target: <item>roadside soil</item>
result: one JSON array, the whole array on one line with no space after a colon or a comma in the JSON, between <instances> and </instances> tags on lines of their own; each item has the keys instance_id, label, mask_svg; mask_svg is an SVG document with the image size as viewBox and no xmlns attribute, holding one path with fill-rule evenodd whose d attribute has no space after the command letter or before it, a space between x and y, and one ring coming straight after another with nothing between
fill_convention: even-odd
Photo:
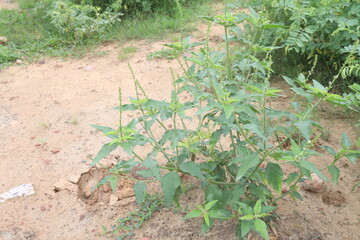
<instances>
[{"instance_id":1,"label":"roadside soil","mask_svg":"<svg viewBox=\"0 0 360 240\"><path fill-rule=\"evenodd\" d=\"M0 204L0 239L9 240L30 239L35 240L63 239L76 240L115 239L109 235L104 235L102 226L112 227L120 217L128 216L128 212L136 209L131 181L120 181L114 194L107 185L91 193L92 187L107 174L104 170L91 168L91 157L95 156L107 139L89 125L92 124L115 127L118 122L118 112L111 108L119 105L117 88L121 87L125 101L131 96L135 96L133 79L127 63L130 63L138 80L151 98L160 99L169 99L172 87L172 70L176 76L181 75L181 68L176 60L157 59L147 60L147 54L163 49L162 44L172 42L168 40L156 42L140 40L121 45L114 43L104 45L80 59L45 58L30 64L25 63L0 70L0 194L20 184L29 183L33 184L35 191L34 195L12 199ZM304 201L295 201L287 197L280 201L277 212L279 219L273 223L273 234L278 235L277 239L330 240L353 240L360 239L360 188L351 191L354 184L360 180L360 164L353 165L344 159L338 165L341 171L340 182L336 187L327 182L327 190L322 193L311 193L300 189ZM235 239L233 234L235 226L233 222L225 223L220 222L206 235L200 235L200 220L192 220L180 221L184 214L165 208L144 223L131 239L141 239L145 237L153 240L178 239ZM321 142L338 149L342 132L347 132L354 141L359 132L353 127L353 120L347 119L332 109L324 109L325 113L320 112L321 120L329 133L329 137ZM284 108L291 100L291 94L283 82L273 83L284 89L283 98L272 103L275 107ZM201 193L196 189L192 189L182 199L183 204L192 206L201 199ZM116 151L104 161L108 164L129 158L122 151ZM118 57L122 49L128 46L134 46L138 50L122 61ZM221 39L221 31L215 27L210 39L214 42ZM204 40L205 30L200 30L194 34L194 41ZM329 156L312 159L318 164L329 161ZM0 7L7 6L8 0L0 1ZM129 121L133 116L126 113L124 121ZM255 235L248 239L258 239Z\"/></svg>"}]
</instances>

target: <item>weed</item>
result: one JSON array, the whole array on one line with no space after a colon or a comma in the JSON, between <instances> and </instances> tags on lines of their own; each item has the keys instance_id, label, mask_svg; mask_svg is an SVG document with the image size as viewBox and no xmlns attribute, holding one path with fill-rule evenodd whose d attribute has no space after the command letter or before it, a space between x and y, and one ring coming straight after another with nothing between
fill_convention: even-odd
<instances>
[{"instance_id":1,"label":"weed","mask_svg":"<svg viewBox=\"0 0 360 240\"><path fill-rule=\"evenodd\" d=\"M166 59L171 60L177 58L179 55L180 54L172 49L161 49L161 50L149 53L147 56L147 60L160 59Z\"/></svg>"},{"instance_id":2,"label":"weed","mask_svg":"<svg viewBox=\"0 0 360 240\"><path fill-rule=\"evenodd\" d=\"M360 139L354 144L345 133L341 138L341 150L337 151L329 146L322 146L332 160L319 168L310 160L311 156L322 155L315 146L319 137L318 130L321 126L314 117L315 110L324 102L351 109L351 99L329 92L339 75L335 75L327 87L301 73L295 78L284 77L294 93L301 99L301 104L293 100L286 110L277 110L269 107L268 103L281 96L281 90L270 86L269 78L272 71L271 52L276 48L261 45L253 35L250 40L239 26L246 20L260 33L272 28L282 28L282 25L273 24L267 19L253 12L249 14L240 13L236 15L228 12L222 15L204 18L223 27L225 36L225 51L212 51L207 43L191 43L188 37L176 43L165 45L180 53L190 52L191 56L179 61L184 70L184 76L176 79L169 101L160 101L149 98L129 65L134 81L136 96L130 99L130 104L122 104L122 94L119 88L119 125L115 128L93 125L95 129L102 131L110 140L100 150L93 160L92 165L97 164L119 146L130 156L130 160L117 162L112 171L111 182L132 171L134 166L140 165L147 170L134 171L148 180L133 179L136 201L140 204L144 201L148 184L159 181L163 193L165 206L179 206L179 200L182 193L183 179L179 176L183 174L197 178L204 193L203 202L186 215L184 219L198 217L202 219L202 232L209 230L214 224L214 220L235 220L237 224L236 234L239 239L244 239L252 231L258 233L263 239L269 239L267 228L278 201L289 195L294 199L302 199L298 189L298 183L311 178L312 172L328 182L323 170L328 172L334 185L338 182L340 171L337 166L340 159L346 157L354 164L360 153L355 147L360 147ZM122 116L124 111L135 111L140 114L129 122L123 122ZM234 52L229 46L230 40L247 45ZM184 92L193 96L181 102L178 96ZM162 136L154 135L154 128L163 128ZM197 52L190 50L193 46L205 45ZM157 158L165 159L166 163L159 165ZM287 166L292 172L288 174L282 170ZM173 127L169 128L167 122L171 122ZM288 141L289 147L283 147ZM283 187L289 189L283 193Z\"/></svg>"},{"instance_id":3,"label":"weed","mask_svg":"<svg viewBox=\"0 0 360 240\"><path fill-rule=\"evenodd\" d=\"M134 46L128 46L123 48L119 51L118 58L119 60L123 61L127 59L132 56L132 54L137 52L137 48Z\"/></svg>"},{"instance_id":4,"label":"weed","mask_svg":"<svg viewBox=\"0 0 360 240\"><path fill-rule=\"evenodd\" d=\"M51 125L51 123L49 123L41 122L40 124L41 128L45 129L46 130L50 129Z\"/></svg>"},{"instance_id":5,"label":"weed","mask_svg":"<svg viewBox=\"0 0 360 240\"><path fill-rule=\"evenodd\" d=\"M127 217L121 218L117 220L116 225L110 229L104 226L102 227L105 234L111 234L116 239L121 240L132 235L135 230L140 228L146 219L149 219L154 213L158 211L165 206L163 200L157 195L144 194L144 201L140 203L135 211L129 213Z\"/></svg>"},{"instance_id":6,"label":"weed","mask_svg":"<svg viewBox=\"0 0 360 240\"><path fill-rule=\"evenodd\" d=\"M69 119L64 122L67 124L75 125L79 124L78 120L76 118L70 117Z\"/></svg>"}]
</instances>

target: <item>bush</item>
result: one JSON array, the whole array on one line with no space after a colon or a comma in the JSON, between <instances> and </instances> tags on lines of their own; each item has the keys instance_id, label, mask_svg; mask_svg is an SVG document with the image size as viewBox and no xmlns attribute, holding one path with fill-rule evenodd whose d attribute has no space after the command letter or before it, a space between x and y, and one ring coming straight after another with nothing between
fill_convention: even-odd
<instances>
[{"instance_id":1,"label":"bush","mask_svg":"<svg viewBox=\"0 0 360 240\"><path fill-rule=\"evenodd\" d=\"M67 36L70 38L74 38L79 40L90 37L90 36L104 32L104 31L118 20L119 20L120 13L116 13L110 8L105 11L101 12L101 8L90 5L84 4L86 5L75 4L70 1L57 1L50 3L49 8L46 12L51 24L53 25L58 32Z\"/></svg>"},{"instance_id":2,"label":"bush","mask_svg":"<svg viewBox=\"0 0 360 240\"><path fill-rule=\"evenodd\" d=\"M15 61L19 56L15 53L10 50L7 46L4 46L0 45L0 64L6 62Z\"/></svg>"},{"instance_id":3,"label":"bush","mask_svg":"<svg viewBox=\"0 0 360 240\"><path fill-rule=\"evenodd\" d=\"M198 53L189 49L202 43L191 43L189 38L167 46L180 53L189 52L190 57L185 58L181 66L188 66L183 76L175 81L170 101L161 101L148 98L140 83L133 77L137 95L127 104L122 104L121 90L119 90L120 107L120 119L118 128L92 125L111 139L101 149L93 160L93 166L119 147L130 156L130 160L120 160L110 170L111 175L103 179L99 185L109 182L114 188L119 178L124 177L135 181L134 190L137 203L143 203L148 183L160 182L165 203L168 207L173 203L178 206L183 184L180 174L186 174L196 179L204 193L204 199L200 205L186 215L184 219L199 217L203 219L202 229L204 233L213 226L217 220L235 220L237 224L236 234L241 240L251 231L256 232L265 239L269 239L267 228L279 200L288 195L295 199L301 199L298 189L298 183L311 178L311 174L315 173L323 179L328 180L322 171L326 171L330 174L333 184L337 183L339 176L338 162L343 157L347 157L353 164L360 155L360 150L355 150L355 146L360 146L360 140L353 144L345 133L341 141L342 150L338 151L328 146L322 146L322 151L328 153L329 161L321 166L316 166L309 157L322 155L316 147L317 139L321 136L320 125L312 115L321 102L326 102L349 108L352 99L330 93L331 86L325 87L315 80L309 83L310 78L300 75L294 79L284 77L301 102L291 102L286 110L273 109L268 103L280 96L281 90L270 87L271 60L270 55L273 48L260 45L252 39L247 39L238 25L247 19L259 31L282 26L273 24L257 15L238 15L227 14L215 17L205 17L210 21L222 25L225 33L225 52L213 52L206 43ZM229 40L247 43L248 51L230 49ZM124 111L135 111L136 118L127 123L123 122L122 116ZM185 102L180 101L179 94L192 94ZM135 172L142 177L134 178L125 174ZM155 136L154 129L163 128L160 136ZM156 160L160 158L167 162L161 165ZM284 167L293 171L285 174Z\"/></svg>"},{"instance_id":4,"label":"bush","mask_svg":"<svg viewBox=\"0 0 360 240\"><path fill-rule=\"evenodd\" d=\"M360 2L356 0L318 0L296 1L261 0L257 1L250 1L256 9L272 21L287 26L287 29L277 29L262 38L264 44L272 44L275 40L279 40L280 44L286 48L278 52L275 59L280 65L277 69L281 71L281 68L287 68L289 64L299 67L299 71L306 72L311 69L312 64L308 64L310 58L314 63L314 57L318 56L317 65L315 69L317 75L324 78L322 82L327 84L329 76L335 75L339 70L344 71L341 78L337 81L337 85L343 90L347 89L348 85L360 81L360 49L359 45L360 33ZM346 70L342 69L345 63ZM352 61L348 60L350 55Z\"/></svg>"}]
</instances>

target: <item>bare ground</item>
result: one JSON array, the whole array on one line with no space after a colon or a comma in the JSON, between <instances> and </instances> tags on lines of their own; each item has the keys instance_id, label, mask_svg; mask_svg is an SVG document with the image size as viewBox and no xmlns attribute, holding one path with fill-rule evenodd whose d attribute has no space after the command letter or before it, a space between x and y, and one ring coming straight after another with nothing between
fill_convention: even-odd
<instances>
[{"instance_id":1,"label":"bare ground","mask_svg":"<svg viewBox=\"0 0 360 240\"><path fill-rule=\"evenodd\" d=\"M171 69L176 73L180 73L181 69L175 60L146 60L147 53L162 49L161 44L170 41L148 42L143 40L128 43L137 48L137 52L124 61L119 61L118 54L123 46L112 44L103 46L81 59L46 58L42 61L26 65L13 66L0 71L0 148L0 193L24 183L32 183L35 188L35 195L10 200L0 204L0 239L8 240L29 239L43 240L50 239L112 239L107 235L103 235L102 225L109 226L135 208L135 203L130 182L122 181L119 185L116 194L105 188L90 194L89 189L107 173L90 169L90 157L95 155L106 139L88 125L93 124L115 126L118 121L118 112L111 109L118 104L117 88L122 87L124 98L135 95L132 78L127 62L131 64L137 77L150 97L157 99L168 99L171 89ZM280 202L277 212L280 218L273 226L278 235L278 239L331 240L353 240L360 239L360 188L351 193L352 186L360 179L360 166L343 161L339 164L341 171L340 183L336 186L328 185L327 191L319 194L300 191L305 200L293 202L289 197ZM234 223L220 223L205 236L199 235L200 225L199 220L180 221L184 213L176 213L170 209L163 209L146 222L135 234L132 239L139 239L146 237L153 239L235 239L233 235ZM346 131L354 140L357 134L350 121L340 117L328 109L321 121L329 128L330 136L326 144L339 149L341 133ZM195 189L184 196L183 203L193 205L202 195ZM286 90L284 99L273 104L281 109L290 101L290 94ZM115 161L115 157L127 159L123 152L115 152L107 161ZM193 33L199 40L205 34ZM327 162L327 156L314 161ZM219 34L215 32L212 39L218 38ZM126 120L131 119L132 115L125 115Z\"/></svg>"}]
</instances>

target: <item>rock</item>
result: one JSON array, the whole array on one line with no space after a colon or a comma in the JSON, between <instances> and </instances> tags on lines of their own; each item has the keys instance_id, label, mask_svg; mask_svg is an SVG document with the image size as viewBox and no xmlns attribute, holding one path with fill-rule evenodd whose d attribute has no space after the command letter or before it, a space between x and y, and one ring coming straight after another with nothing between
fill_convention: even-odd
<instances>
[{"instance_id":1,"label":"rock","mask_svg":"<svg viewBox=\"0 0 360 240\"><path fill-rule=\"evenodd\" d=\"M4 36L0 36L0 43L1 45L5 45L8 41L8 39Z\"/></svg>"},{"instance_id":2,"label":"rock","mask_svg":"<svg viewBox=\"0 0 360 240\"><path fill-rule=\"evenodd\" d=\"M111 206L116 204L118 201L119 200L117 195L113 194L110 196L109 206L110 205Z\"/></svg>"},{"instance_id":3,"label":"rock","mask_svg":"<svg viewBox=\"0 0 360 240\"><path fill-rule=\"evenodd\" d=\"M132 188L128 187L129 188L124 188L117 191L116 191L115 195L116 194L120 200L122 200L122 199L134 196L134 192Z\"/></svg>"},{"instance_id":4,"label":"rock","mask_svg":"<svg viewBox=\"0 0 360 240\"><path fill-rule=\"evenodd\" d=\"M79 218L80 222L82 220L87 216L85 214L81 214Z\"/></svg>"},{"instance_id":5,"label":"rock","mask_svg":"<svg viewBox=\"0 0 360 240\"><path fill-rule=\"evenodd\" d=\"M303 182L302 186L304 190L316 193L320 193L325 191L326 190L326 186L324 180L322 180L319 176L314 173L311 174L312 179L311 180L307 180Z\"/></svg>"},{"instance_id":6,"label":"rock","mask_svg":"<svg viewBox=\"0 0 360 240\"><path fill-rule=\"evenodd\" d=\"M20 59L17 59L16 62L16 64L20 65L24 62Z\"/></svg>"},{"instance_id":7,"label":"rock","mask_svg":"<svg viewBox=\"0 0 360 240\"><path fill-rule=\"evenodd\" d=\"M45 60L43 59L42 59L37 62L40 64L45 64Z\"/></svg>"},{"instance_id":8,"label":"rock","mask_svg":"<svg viewBox=\"0 0 360 240\"><path fill-rule=\"evenodd\" d=\"M337 192L332 191L328 191L322 195L322 200L324 204L328 205L332 205L339 206L345 203L346 201L345 197L344 197L340 191L335 191Z\"/></svg>"},{"instance_id":9,"label":"rock","mask_svg":"<svg viewBox=\"0 0 360 240\"><path fill-rule=\"evenodd\" d=\"M50 151L54 154L60 153L59 152L61 151L57 149L54 149Z\"/></svg>"},{"instance_id":10,"label":"rock","mask_svg":"<svg viewBox=\"0 0 360 240\"><path fill-rule=\"evenodd\" d=\"M58 63L53 66L56 68L63 68L63 65Z\"/></svg>"},{"instance_id":11,"label":"rock","mask_svg":"<svg viewBox=\"0 0 360 240\"><path fill-rule=\"evenodd\" d=\"M53 187L54 187L55 192L66 190L70 191L71 192L76 192L77 190L77 186L74 184L64 179L60 179L57 183L55 183Z\"/></svg>"},{"instance_id":12,"label":"rock","mask_svg":"<svg viewBox=\"0 0 360 240\"><path fill-rule=\"evenodd\" d=\"M89 65L88 64L85 68L86 71L91 71L95 68L93 66Z\"/></svg>"}]
</instances>

